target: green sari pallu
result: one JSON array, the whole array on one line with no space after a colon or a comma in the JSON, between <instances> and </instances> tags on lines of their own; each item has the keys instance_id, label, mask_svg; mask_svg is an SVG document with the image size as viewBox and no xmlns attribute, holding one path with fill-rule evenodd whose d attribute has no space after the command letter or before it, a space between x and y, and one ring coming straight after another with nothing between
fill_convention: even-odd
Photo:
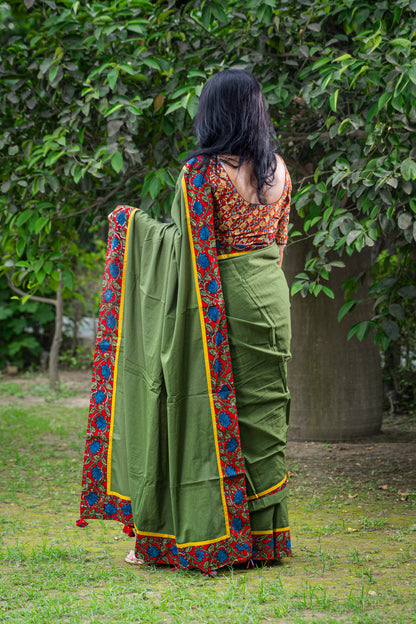
<instances>
[{"instance_id":1,"label":"green sari pallu","mask_svg":"<svg viewBox=\"0 0 416 624\"><path fill-rule=\"evenodd\" d=\"M79 527L91 518L114 519L124 523L126 532L136 536L136 555L147 563L162 563L184 568L195 567L209 573L222 566L257 559L272 560L291 553L287 512L285 450L290 398L285 380L290 337L288 288L278 262L278 246L217 256L213 224L213 198L197 159L186 164L177 184L170 225L157 222L139 210L121 205L110 216L110 227L93 370L93 378L84 462Z\"/></svg>"}]
</instances>

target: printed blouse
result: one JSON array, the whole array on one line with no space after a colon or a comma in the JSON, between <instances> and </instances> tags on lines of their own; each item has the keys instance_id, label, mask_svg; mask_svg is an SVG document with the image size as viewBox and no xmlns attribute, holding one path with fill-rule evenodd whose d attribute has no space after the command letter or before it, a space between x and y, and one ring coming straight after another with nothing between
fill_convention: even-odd
<instances>
[{"instance_id":1,"label":"printed blouse","mask_svg":"<svg viewBox=\"0 0 416 624\"><path fill-rule=\"evenodd\" d=\"M285 164L285 181L283 191L280 197L276 202L264 205L252 203L243 198L236 189L225 168L218 160L213 160L208 167L207 176L213 192L214 202L214 227L217 244L218 255L265 247L276 241L278 245L285 245L287 241L287 231L289 219L291 188L291 179Z\"/></svg>"}]
</instances>

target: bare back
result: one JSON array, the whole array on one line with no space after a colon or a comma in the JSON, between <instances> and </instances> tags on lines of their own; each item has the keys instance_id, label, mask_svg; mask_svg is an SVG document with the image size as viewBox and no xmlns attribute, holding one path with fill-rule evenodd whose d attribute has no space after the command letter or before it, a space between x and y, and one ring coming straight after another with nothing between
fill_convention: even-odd
<instances>
[{"instance_id":1,"label":"bare back","mask_svg":"<svg viewBox=\"0 0 416 624\"><path fill-rule=\"evenodd\" d=\"M259 202L257 191L253 186L251 181L252 171L250 163L246 162L238 169L223 162L222 163L237 192L247 201L253 204L258 204ZM276 161L277 165L272 186L265 188L265 197L267 204L273 204L279 200L283 192L285 184L286 172L284 161L280 156L276 155ZM236 166L239 160L236 157Z\"/></svg>"}]
</instances>

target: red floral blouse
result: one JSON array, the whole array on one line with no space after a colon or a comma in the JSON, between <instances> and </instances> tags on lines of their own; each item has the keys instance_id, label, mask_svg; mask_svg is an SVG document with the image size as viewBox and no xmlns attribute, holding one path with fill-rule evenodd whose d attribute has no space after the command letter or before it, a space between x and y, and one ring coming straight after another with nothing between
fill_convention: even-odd
<instances>
[{"instance_id":1,"label":"red floral blouse","mask_svg":"<svg viewBox=\"0 0 416 624\"><path fill-rule=\"evenodd\" d=\"M289 218L291 190L291 179L285 164L285 182L282 194L278 201L268 205L250 203L242 197L236 189L225 168L220 162L213 160L207 170L207 176L213 192L214 200L214 226L217 243L217 254L225 254L268 246L276 241L278 245L285 245L287 241L287 230Z\"/></svg>"}]
</instances>

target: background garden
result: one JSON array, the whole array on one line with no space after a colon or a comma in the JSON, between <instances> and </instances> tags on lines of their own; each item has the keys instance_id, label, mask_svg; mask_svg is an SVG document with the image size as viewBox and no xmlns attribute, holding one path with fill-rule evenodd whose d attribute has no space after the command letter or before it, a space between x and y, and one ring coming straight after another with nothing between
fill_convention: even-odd
<instances>
[{"instance_id":1,"label":"background garden","mask_svg":"<svg viewBox=\"0 0 416 624\"><path fill-rule=\"evenodd\" d=\"M0 511L2 574L0 622L218 621L265 622L415 622L415 492L416 280L416 0L249 0L155 1L140 0L88 1L17 0L0 3L0 369L1 476ZM293 438L289 451L292 520L295 556L281 566L258 571L227 571L214 581L190 574L125 569L121 562L128 543L115 526L75 528L92 347L82 336L86 318L94 329L104 259L107 215L118 203L139 206L159 219L168 219L176 177L194 142L192 123L203 83L215 72L231 66L248 67L260 80L293 181L291 228L284 268L292 289L293 355L290 372L294 407ZM59 394L58 369L82 369L64 374ZM46 377L36 373L48 366L51 391Z\"/></svg>"}]
</instances>

